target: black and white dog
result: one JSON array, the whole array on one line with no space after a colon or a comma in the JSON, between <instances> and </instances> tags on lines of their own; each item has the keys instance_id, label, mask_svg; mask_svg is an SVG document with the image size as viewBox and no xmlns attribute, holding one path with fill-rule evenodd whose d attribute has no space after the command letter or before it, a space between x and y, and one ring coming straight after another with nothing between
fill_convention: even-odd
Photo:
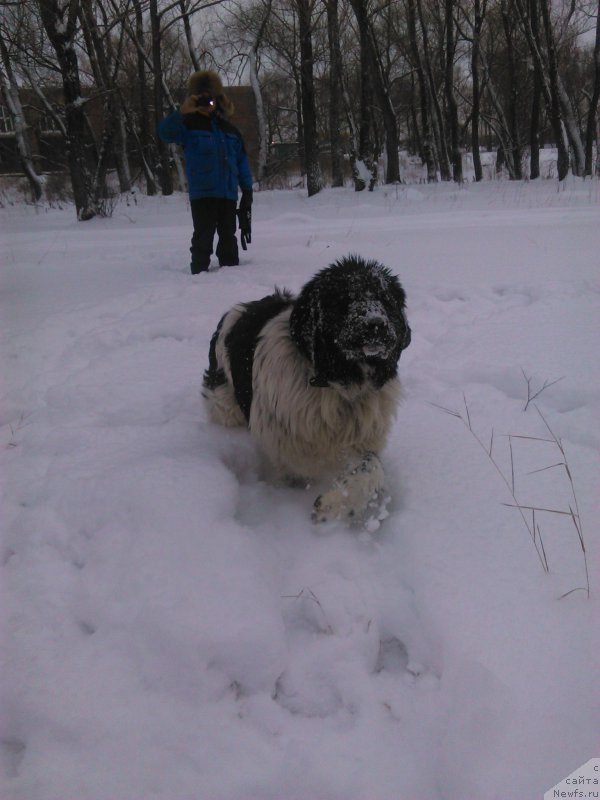
<instances>
[{"instance_id":1,"label":"black and white dog","mask_svg":"<svg viewBox=\"0 0 600 800\"><path fill-rule=\"evenodd\" d=\"M383 448L401 393L396 367L402 351L410 344L411 332L405 314L405 293L398 279L382 264L351 254L317 273L295 297L285 290L253 302L237 304L222 317L210 343L209 366L204 375L203 392L210 420L228 426L247 425L280 478L308 481L329 479L331 488L316 499L312 519L317 522L339 519L358 522L367 520L375 508L378 514L385 494L384 473L377 453Z\"/></svg>"}]
</instances>

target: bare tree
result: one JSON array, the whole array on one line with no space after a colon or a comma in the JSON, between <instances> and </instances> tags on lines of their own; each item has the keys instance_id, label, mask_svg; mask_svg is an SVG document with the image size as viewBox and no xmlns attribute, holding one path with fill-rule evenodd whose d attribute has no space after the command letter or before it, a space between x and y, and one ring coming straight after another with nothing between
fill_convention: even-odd
<instances>
[{"instance_id":1,"label":"bare tree","mask_svg":"<svg viewBox=\"0 0 600 800\"><path fill-rule=\"evenodd\" d=\"M423 62L429 85L433 111L432 118L432 128L436 142L436 147L442 180L450 180L450 158L446 133L446 125L437 90L437 82L434 74L433 59L428 26L422 0L416 0L416 7L421 29L422 39ZM439 49L443 52L443 44Z\"/></svg>"},{"instance_id":2,"label":"bare tree","mask_svg":"<svg viewBox=\"0 0 600 800\"><path fill-rule=\"evenodd\" d=\"M144 32L144 21L141 0L132 0L135 16L135 34L133 40L136 44L136 56L139 102L139 150L147 188L147 193L151 196L156 194L158 181L154 171L153 165L155 160L152 139L150 134L149 93L146 76L146 63L145 56L142 46L145 37ZM136 130L136 126L129 126Z\"/></svg>"},{"instance_id":3,"label":"bare tree","mask_svg":"<svg viewBox=\"0 0 600 800\"><path fill-rule=\"evenodd\" d=\"M545 37L545 48L540 29L532 23L530 9L526 5L525 0L515 0L515 5L534 61L541 77L543 94L546 107L552 126L558 151L557 167L559 180L564 180L568 175L570 166L569 157L569 144L563 117L558 88L558 66L556 56L555 44L549 14L548 0L539 0L539 6L544 23Z\"/></svg>"},{"instance_id":4,"label":"bare tree","mask_svg":"<svg viewBox=\"0 0 600 800\"><path fill-rule=\"evenodd\" d=\"M590 99L587 119L585 147L585 175L593 175L593 145L598 133L597 120L597 111L600 98L600 0L598 1L596 12L596 20L595 43L593 54L593 87ZM599 173L600 171L600 157L597 161Z\"/></svg>"},{"instance_id":5,"label":"bare tree","mask_svg":"<svg viewBox=\"0 0 600 800\"><path fill-rule=\"evenodd\" d=\"M92 190L92 181L85 153L84 142L86 129L82 98L80 74L75 42L80 5L78 0L38 0L42 23L55 52L62 79L65 108L65 143L74 198L78 220L89 220L97 214L98 210Z\"/></svg>"},{"instance_id":6,"label":"bare tree","mask_svg":"<svg viewBox=\"0 0 600 800\"><path fill-rule=\"evenodd\" d=\"M471 146L476 182L481 181L483 176L480 148L480 122L481 94L480 61L481 34L484 21L487 0L474 0L473 7L473 21L471 51L471 67L473 104L471 126Z\"/></svg>"},{"instance_id":7,"label":"bare tree","mask_svg":"<svg viewBox=\"0 0 600 800\"><path fill-rule=\"evenodd\" d=\"M344 185L343 156L341 144L341 138L339 134L343 99L342 93L343 77L343 69L339 30L338 0L325 0L327 16L327 26L329 53L329 126L331 169L331 185L336 188Z\"/></svg>"},{"instance_id":8,"label":"bare tree","mask_svg":"<svg viewBox=\"0 0 600 800\"><path fill-rule=\"evenodd\" d=\"M523 156L519 123L519 98L520 90L516 65L515 42L515 15L511 0L501 0L501 16L506 48L506 64L509 89L509 96L507 105L508 119L508 129L509 141L512 151L510 155L511 171L511 179L522 180L522 166ZM505 151L505 157L509 159L509 154Z\"/></svg>"},{"instance_id":9,"label":"bare tree","mask_svg":"<svg viewBox=\"0 0 600 800\"><path fill-rule=\"evenodd\" d=\"M5 6L18 25L3 23L0 65L3 102L12 118L20 158L35 195L40 192L17 88L30 83L38 113L50 114L65 137L65 151L80 220L102 212L108 170L116 166L122 191L132 184L130 159L142 167L148 192L172 193L176 168L183 187L181 155L158 140L157 122L174 103L189 71L211 65L231 75L246 72L256 100L259 138L258 179L273 172L271 141L279 139L290 153L296 143L310 195L323 187L318 138L329 135L332 185L343 186L345 154L349 157L356 190L375 187L379 158L384 155L385 181L399 181L399 150L414 146L426 165L428 180L462 180L461 150L470 145L476 181L483 177L480 153L483 144L496 148L511 178L520 178L521 161L529 144L531 177L539 177L539 148L543 136L558 147L558 174L562 180L571 168L575 174L591 174L600 99L600 27L599 0L574 0L561 4L543 0L404 0L397 2L366 0L230 0L220 39L210 38L198 21L206 8L224 0L25 0ZM592 17L596 32L595 45L587 46L576 39L581 30L590 30ZM56 75L62 87L63 101L55 102Z\"/></svg>"},{"instance_id":10,"label":"bare tree","mask_svg":"<svg viewBox=\"0 0 600 800\"><path fill-rule=\"evenodd\" d=\"M394 183L400 181L399 163L399 141L397 120L391 97L391 88L388 74L383 62L382 55L377 43L377 37L373 23L372 15L369 13L367 34L368 56L372 75L371 80L378 106L382 117L385 134L385 144L386 164L385 183Z\"/></svg>"},{"instance_id":11,"label":"bare tree","mask_svg":"<svg viewBox=\"0 0 600 800\"><path fill-rule=\"evenodd\" d=\"M121 25L115 51L110 33L113 22L108 20L103 3L90 0L81 0L79 16L96 89L101 93L103 112L102 119L103 127L95 172L94 193L98 199L104 190L107 171L112 161L115 160L121 192L128 191L131 187L132 181L126 145L126 134L120 93L117 88L117 78L119 73L124 42L124 29ZM102 18L102 30L96 18L98 13Z\"/></svg>"},{"instance_id":12,"label":"bare tree","mask_svg":"<svg viewBox=\"0 0 600 800\"><path fill-rule=\"evenodd\" d=\"M373 191L377 178L377 163L378 153L374 140L374 122L372 97L373 91L371 83L372 79L372 72L370 62L370 38L367 0L351 0L352 7L356 18L359 38L359 52L360 80L358 154L355 164L354 184L356 191L361 191L368 187L369 191Z\"/></svg>"},{"instance_id":13,"label":"bare tree","mask_svg":"<svg viewBox=\"0 0 600 800\"><path fill-rule=\"evenodd\" d=\"M27 126L21 103L18 84L12 68L9 52L4 39L4 32L0 29L0 54L1 58L0 71L0 87L3 99L10 113L14 127L17 148L23 171L29 183L34 200L39 201L43 194L43 185L42 180L36 171L28 138Z\"/></svg>"},{"instance_id":14,"label":"bare tree","mask_svg":"<svg viewBox=\"0 0 600 800\"><path fill-rule=\"evenodd\" d=\"M422 50L417 33L415 0L407 0L407 15L408 29L411 53L417 76L419 89L421 124L421 137L423 156L426 165L428 182L437 181L438 170L435 143L431 122L431 104L430 85L427 79L423 63Z\"/></svg>"},{"instance_id":15,"label":"bare tree","mask_svg":"<svg viewBox=\"0 0 600 800\"><path fill-rule=\"evenodd\" d=\"M258 71L258 62L259 52L262 45L266 27L271 13L272 0L268 0L262 12L262 18L249 49L248 58L248 64L251 86L254 94L257 116L259 147L256 178L260 183L264 178L266 170L268 155L268 144L266 119L261 86Z\"/></svg>"},{"instance_id":16,"label":"bare tree","mask_svg":"<svg viewBox=\"0 0 600 800\"><path fill-rule=\"evenodd\" d=\"M462 158L459 140L459 131L458 108L455 91L455 78L454 74L456 46L456 28L454 20L455 0L444 0L446 41L445 62L445 89L448 112L448 121L450 132L451 152L454 181L461 183L463 179L462 164Z\"/></svg>"},{"instance_id":17,"label":"bare tree","mask_svg":"<svg viewBox=\"0 0 600 800\"><path fill-rule=\"evenodd\" d=\"M161 57L161 14L159 14L157 0L149 0L152 48L153 82L154 114L155 130L162 116L164 92L163 87L163 73ZM158 137L157 145L160 168L159 178L162 194L169 195L173 193L174 189L170 166L170 151L167 144Z\"/></svg>"},{"instance_id":18,"label":"bare tree","mask_svg":"<svg viewBox=\"0 0 600 800\"><path fill-rule=\"evenodd\" d=\"M530 179L538 179L540 175L540 116L541 110L543 89L542 82L543 78L540 69L539 63L534 59L533 62L533 80L531 110L531 117L529 133L530 159ZM537 0L530 0L530 14L533 38L539 38L539 12L537 6Z\"/></svg>"},{"instance_id":19,"label":"bare tree","mask_svg":"<svg viewBox=\"0 0 600 800\"><path fill-rule=\"evenodd\" d=\"M320 192L323 187L323 181L319 159L319 147L317 131L317 117L313 67L312 20L313 0L294 0L298 14L300 49L300 85L302 116L304 155L306 171L308 196L312 196Z\"/></svg>"},{"instance_id":20,"label":"bare tree","mask_svg":"<svg viewBox=\"0 0 600 800\"><path fill-rule=\"evenodd\" d=\"M198 55L197 49L191 25L192 10L189 0L179 0L179 9L184 28L186 41L188 46L188 53L195 72L202 69L202 65Z\"/></svg>"}]
</instances>

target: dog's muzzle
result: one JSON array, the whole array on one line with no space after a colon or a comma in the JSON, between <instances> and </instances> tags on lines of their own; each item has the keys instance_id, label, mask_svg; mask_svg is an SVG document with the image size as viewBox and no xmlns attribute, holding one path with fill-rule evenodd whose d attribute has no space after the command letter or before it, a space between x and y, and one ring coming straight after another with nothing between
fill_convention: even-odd
<instances>
[{"instance_id":1,"label":"dog's muzzle","mask_svg":"<svg viewBox=\"0 0 600 800\"><path fill-rule=\"evenodd\" d=\"M362 351L366 357L384 358L387 356L390 345L394 343L393 337L390 336L389 323L382 317L374 317L365 323L361 332Z\"/></svg>"},{"instance_id":2,"label":"dog's muzzle","mask_svg":"<svg viewBox=\"0 0 600 800\"><path fill-rule=\"evenodd\" d=\"M397 338L395 329L382 305L378 302L371 301L364 303L356 303L351 306L344 328L339 337L338 342L344 352L355 359L360 358L386 359L397 344Z\"/></svg>"}]
</instances>

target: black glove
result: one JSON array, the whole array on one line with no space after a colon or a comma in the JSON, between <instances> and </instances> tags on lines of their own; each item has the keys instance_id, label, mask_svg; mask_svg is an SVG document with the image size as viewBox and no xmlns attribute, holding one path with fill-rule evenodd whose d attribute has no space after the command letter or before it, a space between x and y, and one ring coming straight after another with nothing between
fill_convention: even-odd
<instances>
[{"instance_id":1,"label":"black glove","mask_svg":"<svg viewBox=\"0 0 600 800\"><path fill-rule=\"evenodd\" d=\"M242 191L242 195L239 206L239 209L243 211L250 210L253 202L253 193L252 189L246 189Z\"/></svg>"},{"instance_id":2,"label":"black glove","mask_svg":"<svg viewBox=\"0 0 600 800\"><path fill-rule=\"evenodd\" d=\"M252 216L251 212L252 198L252 190L244 190L242 196L237 214L238 220L238 226L240 230L240 239L243 250L247 250L247 243L251 243L251 220Z\"/></svg>"}]
</instances>

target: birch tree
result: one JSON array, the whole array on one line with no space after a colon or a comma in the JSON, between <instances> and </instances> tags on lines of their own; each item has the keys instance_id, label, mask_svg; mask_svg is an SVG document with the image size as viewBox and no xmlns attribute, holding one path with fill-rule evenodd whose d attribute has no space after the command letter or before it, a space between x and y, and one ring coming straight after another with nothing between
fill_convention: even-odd
<instances>
[{"instance_id":1,"label":"birch tree","mask_svg":"<svg viewBox=\"0 0 600 800\"><path fill-rule=\"evenodd\" d=\"M252 90L254 97L257 116L258 136L259 141L256 178L259 183L263 181L266 171L268 155L268 139L266 119L261 86L258 71L259 52L261 47L271 12L272 0L268 0L262 11L262 18L250 45L248 55L248 68Z\"/></svg>"},{"instance_id":2,"label":"birch tree","mask_svg":"<svg viewBox=\"0 0 600 800\"><path fill-rule=\"evenodd\" d=\"M445 90L447 106L448 122L450 131L451 155L454 181L461 183L463 179L462 164L462 158L459 140L459 131L458 108L455 91L455 79L454 74L456 43L456 27L454 21L454 0L445 0L445 29L446 33L445 52Z\"/></svg>"},{"instance_id":3,"label":"birch tree","mask_svg":"<svg viewBox=\"0 0 600 800\"><path fill-rule=\"evenodd\" d=\"M36 171L28 138L28 131L19 94L19 87L11 63L9 52L4 37L4 31L0 28L0 86L2 97L12 119L15 133L16 145L23 171L28 181L35 201L39 201L43 194L43 181Z\"/></svg>"}]
</instances>

